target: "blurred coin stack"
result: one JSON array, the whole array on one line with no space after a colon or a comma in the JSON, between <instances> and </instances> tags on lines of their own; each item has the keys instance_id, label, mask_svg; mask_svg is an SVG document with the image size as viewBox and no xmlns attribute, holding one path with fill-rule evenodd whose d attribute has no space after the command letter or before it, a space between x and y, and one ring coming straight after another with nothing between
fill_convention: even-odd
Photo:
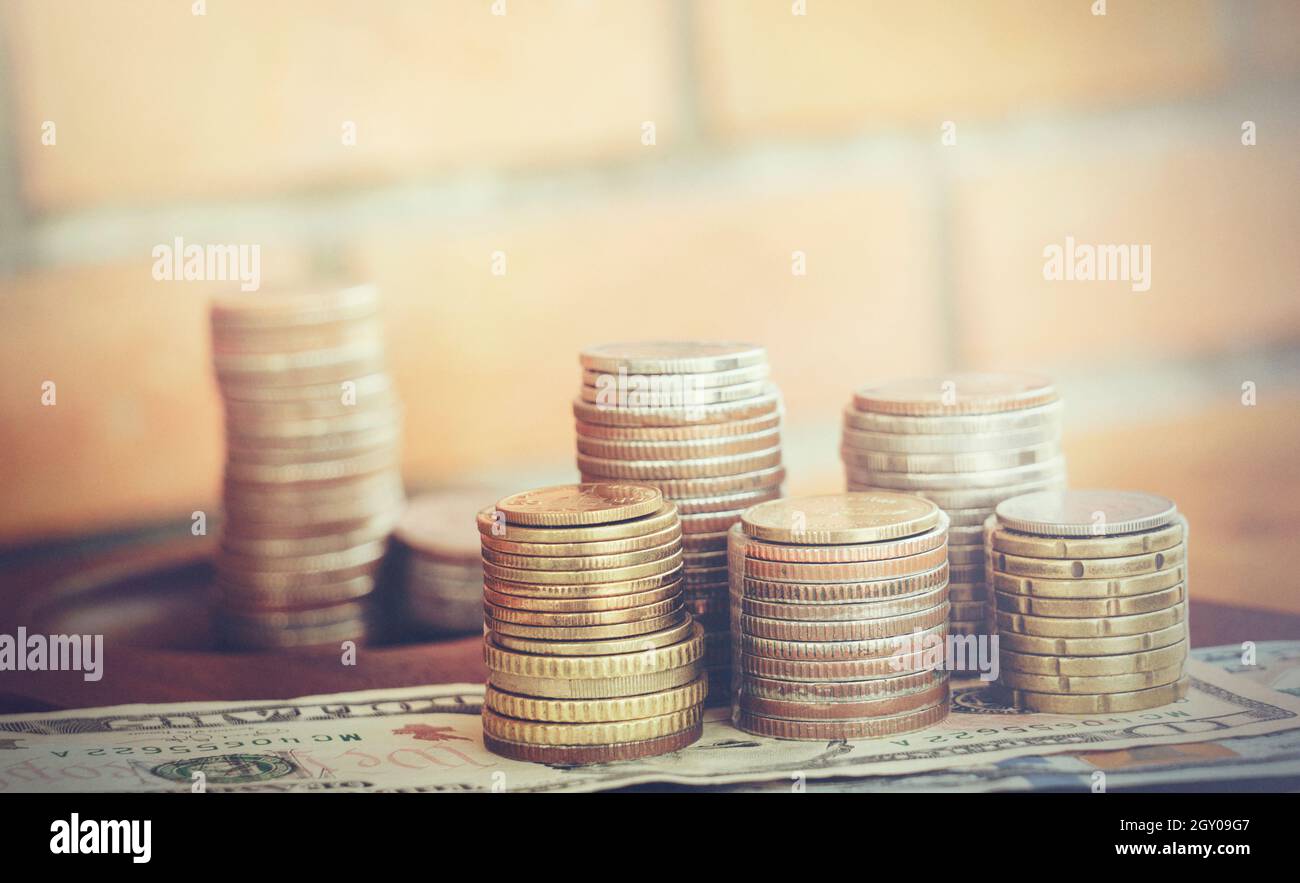
<instances>
[{"instance_id":1,"label":"blurred coin stack","mask_svg":"<svg viewBox=\"0 0 1300 883\"><path fill-rule=\"evenodd\" d=\"M549 763L595 763L644 757L678 750L697 740L702 732L702 708L709 684L703 667L704 635L683 605L681 527L675 508L654 488L618 483L595 483L547 488L506 497L478 515L484 569L485 659L489 673L482 714L486 747L512 759Z\"/></svg>"},{"instance_id":2,"label":"blurred coin stack","mask_svg":"<svg viewBox=\"0 0 1300 883\"><path fill-rule=\"evenodd\" d=\"M372 286L299 294L243 294L216 299L211 310L214 366L225 409L227 452L224 481L224 522L217 560L217 626L224 644L252 648L287 648L372 638L377 624L371 597L404 496L398 466L402 409L386 371L378 294Z\"/></svg>"},{"instance_id":3,"label":"blurred coin stack","mask_svg":"<svg viewBox=\"0 0 1300 883\"><path fill-rule=\"evenodd\" d=\"M1030 374L959 374L949 378L903 380L859 390L845 411L841 452L849 490L888 489L918 494L940 505L950 517L949 540L951 630L959 634L982 634L988 632L988 589L984 580L983 524L999 501L1031 491L1064 488L1066 473L1060 446L1061 404L1051 383Z\"/></svg>"},{"instance_id":4,"label":"blurred coin stack","mask_svg":"<svg viewBox=\"0 0 1300 883\"><path fill-rule=\"evenodd\" d=\"M780 497L784 473L780 440L782 409L778 391L767 379L769 371L765 349L748 344L701 342L606 344L581 351L582 387L573 407L576 419L577 462L583 481L627 481L654 487L678 507L683 531L684 597L687 608L704 627L713 701L724 703L729 684L730 635L727 608L727 532L748 506Z\"/></svg>"},{"instance_id":5,"label":"blurred coin stack","mask_svg":"<svg viewBox=\"0 0 1300 883\"><path fill-rule=\"evenodd\" d=\"M404 633L419 636L459 633L481 633L483 622L483 573L479 534L473 526L477 513L499 495L488 488L444 490L423 494L409 502L394 531L394 537L398 542L395 570L393 609Z\"/></svg>"},{"instance_id":6,"label":"blurred coin stack","mask_svg":"<svg viewBox=\"0 0 1300 883\"><path fill-rule=\"evenodd\" d=\"M1001 502L986 524L989 576L993 590L1000 653L999 685L1007 702L1027 710L1072 714L1101 714L1134 711L1165 705L1186 695L1184 666L1188 653L1186 543L1187 523L1169 499L1141 493L1106 491L1037 492Z\"/></svg>"},{"instance_id":7,"label":"blurred coin stack","mask_svg":"<svg viewBox=\"0 0 1300 883\"><path fill-rule=\"evenodd\" d=\"M776 738L814 740L882 738L921 729L942 721L948 714L948 673L944 668L948 615L947 516L933 503L911 495L872 491L771 501L748 509L730 532L735 662L733 720L744 731Z\"/></svg>"}]
</instances>

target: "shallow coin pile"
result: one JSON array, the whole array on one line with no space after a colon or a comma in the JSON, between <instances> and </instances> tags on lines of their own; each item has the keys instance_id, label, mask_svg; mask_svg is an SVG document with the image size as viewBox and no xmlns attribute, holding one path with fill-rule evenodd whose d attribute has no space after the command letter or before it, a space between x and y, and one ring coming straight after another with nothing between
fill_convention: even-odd
<instances>
[{"instance_id":1,"label":"shallow coin pile","mask_svg":"<svg viewBox=\"0 0 1300 883\"><path fill-rule=\"evenodd\" d=\"M476 514L499 495L491 490L481 488L445 490L423 494L409 502L393 533L400 553L394 556L396 575L392 608L402 632L413 637L457 633L480 633L483 625L483 573L479 533L472 527Z\"/></svg>"},{"instance_id":2,"label":"shallow coin pile","mask_svg":"<svg viewBox=\"0 0 1300 883\"><path fill-rule=\"evenodd\" d=\"M1188 654L1186 543L1187 524L1170 500L1149 494L1107 491L1038 492L1002 502L987 524L988 563L1000 646L999 686L1010 704L1034 711L1088 714L1115 713L1158 707L1183 697L1188 687L1183 668Z\"/></svg>"},{"instance_id":3,"label":"shallow coin pile","mask_svg":"<svg viewBox=\"0 0 1300 883\"><path fill-rule=\"evenodd\" d=\"M732 720L745 731L774 738L816 740L881 738L929 727L948 714L948 674L942 664L948 617L947 517L935 504L911 495L872 491L771 501L751 508L731 530L733 628L736 653Z\"/></svg>"},{"instance_id":4,"label":"shallow coin pile","mask_svg":"<svg viewBox=\"0 0 1300 883\"><path fill-rule=\"evenodd\" d=\"M489 673L483 708L484 744L492 751L513 759L550 763L596 763L656 755L680 749L699 739L708 684L703 668L704 632L683 606L681 526L675 509L655 488L619 483L589 483L541 489L505 497L478 517L484 568L485 658Z\"/></svg>"},{"instance_id":5,"label":"shallow coin pile","mask_svg":"<svg viewBox=\"0 0 1300 883\"><path fill-rule=\"evenodd\" d=\"M949 539L951 627L955 634L985 634L992 625L986 618L988 592L983 569L983 524L1000 501L1023 493L1065 487L1065 465L1060 446L1062 406L1051 383L1030 375L989 373L901 381L860 389L845 410L841 452L849 490L890 489L918 494L937 503L950 517Z\"/></svg>"},{"instance_id":6,"label":"shallow coin pile","mask_svg":"<svg viewBox=\"0 0 1300 883\"><path fill-rule=\"evenodd\" d=\"M748 344L699 342L608 344L586 349L580 354L583 383L573 408L576 419L577 462L584 481L630 481L658 488L679 510L683 533L684 597L687 607L706 630L706 660L716 701L725 701L729 677L730 640L727 612L726 532L748 506L780 497L784 474L780 436L782 409L778 391L767 379L769 371L765 349Z\"/></svg>"},{"instance_id":7,"label":"shallow coin pile","mask_svg":"<svg viewBox=\"0 0 1300 883\"><path fill-rule=\"evenodd\" d=\"M288 648L373 638L376 622L371 597L404 496L398 467L401 409L386 369L377 291L371 286L313 293L237 295L216 299L211 311L214 368L225 407L227 452L224 481L224 522L217 560L217 624L221 640L228 645L255 648Z\"/></svg>"}]
</instances>

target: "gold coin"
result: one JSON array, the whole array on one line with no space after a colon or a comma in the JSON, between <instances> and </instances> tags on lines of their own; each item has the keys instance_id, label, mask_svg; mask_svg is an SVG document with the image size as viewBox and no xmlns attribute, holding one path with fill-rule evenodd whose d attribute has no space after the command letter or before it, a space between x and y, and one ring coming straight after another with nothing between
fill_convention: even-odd
<instances>
[{"instance_id":1,"label":"gold coin","mask_svg":"<svg viewBox=\"0 0 1300 883\"><path fill-rule=\"evenodd\" d=\"M806 682L747 676L741 684L741 693L755 698L782 701L824 703L853 702L909 695L932 688L948 679L947 673L939 671L914 671L905 673L892 673L888 676L850 681ZM784 715L772 714L777 718Z\"/></svg>"},{"instance_id":2,"label":"gold coin","mask_svg":"<svg viewBox=\"0 0 1300 883\"><path fill-rule=\"evenodd\" d=\"M1185 587L1181 583L1171 588L1140 595L1092 599L1048 599L995 592L995 600L998 610L1010 613L1026 614L1041 617L1111 617L1147 613L1168 608L1185 600Z\"/></svg>"},{"instance_id":3,"label":"gold coin","mask_svg":"<svg viewBox=\"0 0 1300 883\"><path fill-rule=\"evenodd\" d=\"M737 475L687 479L646 479L638 483L659 489L667 498L676 499L695 497L709 497L779 487L785 476L784 467L775 467Z\"/></svg>"},{"instance_id":4,"label":"gold coin","mask_svg":"<svg viewBox=\"0 0 1300 883\"><path fill-rule=\"evenodd\" d=\"M484 659L489 671L525 677L548 679L600 679L621 678L678 669L699 661L704 649L704 631L698 624L689 623L658 634L607 642L583 642L571 646L521 642L528 645L517 650L500 644L500 636L493 635L484 643ZM543 694L512 690L535 696ZM539 646L540 650L531 649L533 645Z\"/></svg>"},{"instance_id":5,"label":"gold coin","mask_svg":"<svg viewBox=\"0 0 1300 883\"><path fill-rule=\"evenodd\" d=\"M1182 564L1159 571L1135 576L1112 579L1043 579L1015 576L996 572L992 573L993 587L1003 593L1046 598L1075 599L1090 599L1139 595L1169 588L1184 582L1186 578L1186 568Z\"/></svg>"},{"instance_id":6,"label":"gold coin","mask_svg":"<svg viewBox=\"0 0 1300 883\"><path fill-rule=\"evenodd\" d=\"M763 618L742 613L739 621L742 635L782 641L827 642L847 642L873 640L907 634L935 627L947 621L949 609L946 603L918 612L864 620L830 621L794 621Z\"/></svg>"},{"instance_id":7,"label":"gold coin","mask_svg":"<svg viewBox=\"0 0 1300 883\"><path fill-rule=\"evenodd\" d=\"M651 548L603 555L553 556L519 555L484 547L482 551L483 560L499 566L534 571L605 571L644 564L668 558L682 549L682 542L679 538Z\"/></svg>"},{"instance_id":8,"label":"gold coin","mask_svg":"<svg viewBox=\"0 0 1300 883\"><path fill-rule=\"evenodd\" d=\"M485 599L484 608L491 621L496 622L559 628L581 628L637 622L661 618L682 609L682 600L678 595L637 607L600 611L578 612L539 612L495 605Z\"/></svg>"},{"instance_id":9,"label":"gold coin","mask_svg":"<svg viewBox=\"0 0 1300 883\"><path fill-rule=\"evenodd\" d=\"M1090 657L1140 653L1165 647L1187 639L1187 626L1185 620L1167 627L1136 635L1089 638L1067 638L1032 636L1006 632L999 633L1000 648L1017 653L1069 657Z\"/></svg>"},{"instance_id":10,"label":"gold coin","mask_svg":"<svg viewBox=\"0 0 1300 883\"><path fill-rule=\"evenodd\" d=\"M942 565L947 559L947 547L941 547L930 551L905 557L876 561L841 563L797 563L768 561L746 558L744 576L760 580L770 580L803 583L825 583L875 580L919 574Z\"/></svg>"},{"instance_id":11,"label":"gold coin","mask_svg":"<svg viewBox=\"0 0 1300 883\"><path fill-rule=\"evenodd\" d=\"M842 461L854 467L872 472L901 473L979 473L1005 470L1042 463L1061 456L1060 443L1052 442L1023 448L953 454L912 454L880 453L847 447L841 449Z\"/></svg>"},{"instance_id":12,"label":"gold coin","mask_svg":"<svg viewBox=\"0 0 1300 883\"><path fill-rule=\"evenodd\" d=\"M876 386L859 389L854 393L853 404L858 411L915 416L940 416L996 413L1035 407L1051 403L1057 399L1056 391L1049 381L1039 376L1020 373L965 373L944 377L903 379Z\"/></svg>"},{"instance_id":13,"label":"gold coin","mask_svg":"<svg viewBox=\"0 0 1300 883\"><path fill-rule=\"evenodd\" d=\"M1132 576L1159 571L1172 566L1183 564L1185 560L1185 544L1180 544L1165 550L1147 554L1110 558L1095 558L1071 560L1030 558L999 552L993 553L993 565L997 572L1018 576L1052 579L1100 579Z\"/></svg>"},{"instance_id":14,"label":"gold coin","mask_svg":"<svg viewBox=\"0 0 1300 883\"><path fill-rule=\"evenodd\" d=\"M1188 692L1189 680L1185 677L1173 683L1129 692L1098 694L1061 695L1002 688L998 691L1009 705L1032 711L1061 714L1101 714L1129 712L1159 707L1184 698Z\"/></svg>"},{"instance_id":15,"label":"gold coin","mask_svg":"<svg viewBox=\"0 0 1300 883\"><path fill-rule=\"evenodd\" d=\"M825 545L799 545L784 543L770 543L751 539L746 546L746 553L750 558L780 561L818 563L853 563L911 556L943 547L947 536L947 516L939 510L939 523L927 531L906 538L868 543Z\"/></svg>"},{"instance_id":16,"label":"gold coin","mask_svg":"<svg viewBox=\"0 0 1300 883\"><path fill-rule=\"evenodd\" d=\"M532 625L500 620L485 614L485 627L497 635L546 641L569 642L633 637L664 630L688 621L689 617L679 602L671 612L653 618L605 625L579 626L554 626Z\"/></svg>"},{"instance_id":17,"label":"gold coin","mask_svg":"<svg viewBox=\"0 0 1300 883\"><path fill-rule=\"evenodd\" d=\"M662 494L653 489L637 485L616 483L586 483L588 484L554 486L508 496L497 502L495 509L503 513L507 523L529 526L580 526L629 520L649 515L659 510L663 504Z\"/></svg>"},{"instance_id":18,"label":"gold coin","mask_svg":"<svg viewBox=\"0 0 1300 883\"><path fill-rule=\"evenodd\" d=\"M997 432L929 434L863 430L854 428L846 421L842 434L842 445L847 449L884 454L917 455L961 455L982 452L999 452L1011 449L1019 449L1059 442L1060 435L1059 422L1025 429Z\"/></svg>"},{"instance_id":19,"label":"gold coin","mask_svg":"<svg viewBox=\"0 0 1300 883\"><path fill-rule=\"evenodd\" d=\"M941 514L936 506L915 496L891 493L849 493L794 498L763 503L748 510L742 518L745 533L756 539L776 542L814 544L841 544L874 542L909 536L929 530L940 523Z\"/></svg>"},{"instance_id":20,"label":"gold coin","mask_svg":"<svg viewBox=\"0 0 1300 883\"><path fill-rule=\"evenodd\" d=\"M499 690L539 698L566 699L598 699L624 697L664 691L690 683L698 679L703 672L703 665L697 660L677 668L645 672L624 676L592 678L588 677L537 677L490 670L487 683Z\"/></svg>"},{"instance_id":21,"label":"gold coin","mask_svg":"<svg viewBox=\"0 0 1300 883\"><path fill-rule=\"evenodd\" d=\"M499 566L485 561L483 566L485 575L500 580L537 585L578 585L626 581L673 572L680 568L683 554L678 550L665 557L641 564L600 570L532 570Z\"/></svg>"},{"instance_id":22,"label":"gold coin","mask_svg":"<svg viewBox=\"0 0 1300 883\"><path fill-rule=\"evenodd\" d=\"M575 421L576 434L579 440L600 440L614 442L648 443L679 442L685 443L751 435L778 428L781 422L781 415L776 411L750 418L719 423L677 426L615 426Z\"/></svg>"},{"instance_id":23,"label":"gold coin","mask_svg":"<svg viewBox=\"0 0 1300 883\"><path fill-rule=\"evenodd\" d=\"M784 682L800 682L820 687L843 682L850 686L872 679L886 679L910 673L925 671L932 663L920 649L873 658L832 660L797 660L766 657L743 653L738 654L740 669L748 676ZM947 626L940 626L917 635L919 645L926 646L928 642L941 642L947 633Z\"/></svg>"},{"instance_id":24,"label":"gold coin","mask_svg":"<svg viewBox=\"0 0 1300 883\"><path fill-rule=\"evenodd\" d=\"M525 527L507 523L505 516L492 506L477 513L476 521L479 532L483 537L496 540L524 543L555 544L601 542L647 536L678 525L677 507L666 501L657 511L650 515L609 524L572 527Z\"/></svg>"},{"instance_id":25,"label":"gold coin","mask_svg":"<svg viewBox=\"0 0 1300 883\"><path fill-rule=\"evenodd\" d=\"M500 715L485 705L482 713L484 733L500 739L527 744L560 745L602 745L641 741L664 736L690 729L700 722L703 711L698 705L677 711L645 718L588 723L565 723L525 721Z\"/></svg>"},{"instance_id":26,"label":"gold coin","mask_svg":"<svg viewBox=\"0 0 1300 883\"><path fill-rule=\"evenodd\" d=\"M1069 618L1031 616L1015 613L997 612L996 619L1001 633L1009 632L1022 635L1063 638L1098 638L1141 634L1165 628L1183 621L1185 614L1185 603L1173 607L1142 614L1073 619Z\"/></svg>"},{"instance_id":27,"label":"gold coin","mask_svg":"<svg viewBox=\"0 0 1300 883\"><path fill-rule=\"evenodd\" d=\"M948 586L942 584L937 588L888 600L876 600L852 603L776 603L748 598L742 598L742 610L745 615L774 620L828 622L866 620L910 614L934 608L948 600Z\"/></svg>"},{"instance_id":28,"label":"gold coin","mask_svg":"<svg viewBox=\"0 0 1300 883\"><path fill-rule=\"evenodd\" d=\"M610 540L567 543L557 542L518 542L494 537L487 534L479 534L483 548L503 553L526 556L566 557L571 556L603 556L635 552L661 546L681 539L682 531L680 525L673 524L658 531L640 536ZM477 559L478 546L476 542L475 549Z\"/></svg>"},{"instance_id":29,"label":"gold coin","mask_svg":"<svg viewBox=\"0 0 1300 883\"><path fill-rule=\"evenodd\" d=\"M781 462L781 448L777 446L749 453L694 460L663 460L629 461L602 459L578 454L577 465L582 474L603 476L611 479L632 480L672 480L722 477L748 473L779 466Z\"/></svg>"},{"instance_id":30,"label":"gold coin","mask_svg":"<svg viewBox=\"0 0 1300 883\"><path fill-rule=\"evenodd\" d=\"M1000 526L1013 531L1041 536L1070 537L1099 537L1148 531L1171 524L1177 516L1176 506L1168 499L1151 494L1114 491L1070 490L1034 494L1003 501L996 507Z\"/></svg>"},{"instance_id":31,"label":"gold coin","mask_svg":"<svg viewBox=\"0 0 1300 883\"><path fill-rule=\"evenodd\" d=\"M938 567L914 575L879 580L830 583L798 583L764 580L743 576L743 590L745 598L785 603L846 603L875 601L911 595L937 587L948 582L949 566L942 562Z\"/></svg>"},{"instance_id":32,"label":"gold coin","mask_svg":"<svg viewBox=\"0 0 1300 883\"><path fill-rule=\"evenodd\" d=\"M762 395L740 401L712 404L691 405L680 407L610 407L586 402L579 396L573 402L572 407L575 419L592 424L628 427L676 427L725 423L752 419L776 413L781 410L781 399L775 387L769 384Z\"/></svg>"},{"instance_id":33,"label":"gold coin","mask_svg":"<svg viewBox=\"0 0 1300 883\"><path fill-rule=\"evenodd\" d=\"M685 685L658 692L634 696L605 699L575 700L542 699L503 692L489 685L485 690L484 705L496 713L507 717L532 721L567 723L592 723L633 720L673 713L700 706L707 694L708 684L707 678L699 678Z\"/></svg>"},{"instance_id":34,"label":"gold coin","mask_svg":"<svg viewBox=\"0 0 1300 883\"><path fill-rule=\"evenodd\" d=\"M1029 482L1025 484L994 488L978 488L963 490L941 490L915 489L913 493L936 504L951 514L951 510L990 507L1005 499L1035 491L1061 488L1064 484L1064 465L1060 463L1053 478L1041 481ZM846 483L850 491L883 491L900 492L897 488L886 487L869 478L857 479L851 473Z\"/></svg>"},{"instance_id":35,"label":"gold coin","mask_svg":"<svg viewBox=\"0 0 1300 883\"><path fill-rule=\"evenodd\" d=\"M1187 641L1180 641L1160 649L1137 653L1109 656L1075 657L1044 656L1011 652L1005 649L1000 649L1000 664L1002 669L1046 676L1065 677L1092 677L1118 675L1154 671L1184 662L1188 654Z\"/></svg>"},{"instance_id":36,"label":"gold coin","mask_svg":"<svg viewBox=\"0 0 1300 883\"><path fill-rule=\"evenodd\" d=\"M801 721L773 718L743 711L737 717L736 726L743 731L766 737L791 740L820 741L876 739L924 729L939 723L946 718L949 712L947 701L931 707L888 717L872 717L858 720L812 721Z\"/></svg>"},{"instance_id":37,"label":"gold coin","mask_svg":"<svg viewBox=\"0 0 1300 883\"><path fill-rule=\"evenodd\" d=\"M731 342L665 341L656 342L615 343L585 348L580 352L579 361L584 369L600 373L655 374L688 374L732 371L766 363L766 349L751 344Z\"/></svg>"},{"instance_id":38,"label":"gold coin","mask_svg":"<svg viewBox=\"0 0 1300 883\"><path fill-rule=\"evenodd\" d=\"M661 461L682 461L697 460L751 453L779 446L780 442L780 430L773 429L764 432L699 440L657 442L659 441L633 442L584 439L580 434L577 438L577 451L581 455L612 460Z\"/></svg>"},{"instance_id":39,"label":"gold coin","mask_svg":"<svg viewBox=\"0 0 1300 883\"><path fill-rule=\"evenodd\" d=\"M593 746L566 746L532 745L501 740L485 734L484 743L486 748L496 754L511 759L535 763L577 765L620 762L665 754L681 750L699 740L703 731L702 719L696 726L671 735L638 742Z\"/></svg>"},{"instance_id":40,"label":"gold coin","mask_svg":"<svg viewBox=\"0 0 1300 883\"><path fill-rule=\"evenodd\" d=\"M1182 544L1185 534L1185 519L1179 518L1171 525L1144 532L1104 538L1048 538L1008 531L997 526L996 516L992 516L989 535L992 548L997 551L1025 557L1040 558L1069 559L1113 558L1153 553L1166 550Z\"/></svg>"},{"instance_id":41,"label":"gold coin","mask_svg":"<svg viewBox=\"0 0 1300 883\"><path fill-rule=\"evenodd\" d=\"M846 428L873 432L892 433L902 435L973 435L1010 432L1047 427L1060 428L1063 404L1059 400L1032 408L996 413L941 416L913 416L880 413L858 410L851 404L844 409L844 424Z\"/></svg>"},{"instance_id":42,"label":"gold coin","mask_svg":"<svg viewBox=\"0 0 1300 883\"><path fill-rule=\"evenodd\" d=\"M507 581L484 574L483 583L485 588L521 598L578 599L621 597L659 589L668 586L682 584L683 574L679 569L642 578L604 583L594 583L574 585L536 584Z\"/></svg>"},{"instance_id":43,"label":"gold coin","mask_svg":"<svg viewBox=\"0 0 1300 883\"><path fill-rule=\"evenodd\" d=\"M1137 691L1170 684L1182 677L1184 666L1179 662L1165 668L1149 671L1140 671L1117 675L1093 676L1084 677L1040 675L1005 670L1000 673L998 684L1004 688L1043 693L1072 695L1083 694L1107 694Z\"/></svg>"},{"instance_id":44,"label":"gold coin","mask_svg":"<svg viewBox=\"0 0 1300 883\"><path fill-rule=\"evenodd\" d=\"M742 711L770 718L801 721L835 720L873 718L897 715L941 704L947 704L949 696L948 676L944 673L939 682L910 693L873 698L827 702L823 700L808 701L766 698L755 696L742 689L737 703Z\"/></svg>"}]
</instances>

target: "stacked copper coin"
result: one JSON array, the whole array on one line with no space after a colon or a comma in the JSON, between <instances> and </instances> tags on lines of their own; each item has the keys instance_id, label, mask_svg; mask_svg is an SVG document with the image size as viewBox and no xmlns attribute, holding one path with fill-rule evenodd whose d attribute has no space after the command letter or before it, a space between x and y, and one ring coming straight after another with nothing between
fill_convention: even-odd
<instances>
[{"instance_id":1,"label":"stacked copper coin","mask_svg":"<svg viewBox=\"0 0 1300 883\"><path fill-rule=\"evenodd\" d=\"M418 635L461 633L481 633L483 622L483 574L479 534L472 525L477 514L500 494L484 488L443 490L424 494L409 502L394 532L401 554L394 556L397 573L392 608L404 633Z\"/></svg>"},{"instance_id":2,"label":"stacked copper coin","mask_svg":"<svg viewBox=\"0 0 1300 883\"><path fill-rule=\"evenodd\" d=\"M682 748L700 738L708 682L703 670L704 634L683 605L681 527L675 508L654 488L618 483L591 483L547 488L506 497L478 516L484 570L485 656L489 674L483 709L484 740L489 750L515 759L551 763L595 763L661 754Z\"/></svg>"},{"instance_id":3,"label":"stacked copper coin","mask_svg":"<svg viewBox=\"0 0 1300 883\"><path fill-rule=\"evenodd\" d=\"M849 490L890 489L916 493L938 503L951 517L949 556L951 572L952 631L963 634L985 634L991 625L986 618L988 592L983 573L983 525L997 503L1012 496L1037 490L1065 487L1065 465L1060 446L1061 404L1052 385L1042 378L1018 374L971 374L942 378L906 380L860 389L846 410L841 451Z\"/></svg>"},{"instance_id":4,"label":"stacked copper coin","mask_svg":"<svg viewBox=\"0 0 1300 883\"><path fill-rule=\"evenodd\" d=\"M581 351L582 386L573 406L576 419L578 465L584 481L626 480L658 488L679 509L683 534L686 604L705 629L713 696L723 702L729 678L726 543L727 531L747 506L780 497L784 473L780 442L781 404L777 390L769 381L765 349L747 344L696 342L606 344Z\"/></svg>"},{"instance_id":5,"label":"stacked copper coin","mask_svg":"<svg viewBox=\"0 0 1300 883\"><path fill-rule=\"evenodd\" d=\"M1101 714L1134 711L1164 705L1183 697L1188 689L1184 666L1188 653L1186 543L1187 524L1169 499L1142 493L1106 491L1069 491L1031 493L1002 502L986 524L989 576L994 592L1000 663L999 684L1011 704L1031 710L1059 713Z\"/></svg>"},{"instance_id":6,"label":"stacked copper coin","mask_svg":"<svg viewBox=\"0 0 1300 883\"><path fill-rule=\"evenodd\" d=\"M947 517L935 504L911 495L871 492L795 498L764 503L747 510L730 532L735 663L733 720L742 730L776 738L819 740L879 738L929 727L948 714L948 674L944 669L948 614Z\"/></svg>"},{"instance_id":7,"label":"stacked copper coin","mask_svg":"<svg viewBox=\"0 0 1300 883\"><path fill-rule=\"evenodd\" d=\"M334 643L374 636L374 619L370 599L404 495L398 468L401 410L385 365L378 296L373 286L299 294L249 294L219 298L210 310L215 370L225 406L227 450L224 491L225 518L217 561L219 630L225 643L243 647L278 648Z\"/></svg>"}]
</instances>

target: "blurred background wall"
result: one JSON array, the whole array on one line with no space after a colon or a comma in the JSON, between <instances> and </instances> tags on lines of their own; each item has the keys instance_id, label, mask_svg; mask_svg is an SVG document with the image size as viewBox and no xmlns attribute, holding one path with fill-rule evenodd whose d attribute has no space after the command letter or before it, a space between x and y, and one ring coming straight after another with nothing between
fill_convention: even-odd
<instances>
[{"instance_id":1,"label":"blurred background wall","mask_svg":"<svg viewBox=\"0 0 1300 883\"><path fill-rule=\"evenodd\" d=\"M1222 2L1110 0L1097 16L1089 0L874 3L863 0L424 0L206 0L0 0L0 547L128 529L217 508L223 422L209 367L205 298L235 283L154 281L152 247L166 242L259 244L264 288L338 278L377 281L386 295L391 361L407 407L405 473L413 486L478 479L519 484L573 479L571 413L580 345L630 338L730 338L764 343L787 401L789 492L839 490L838 417L854 386L893 376L971 368L1023 368L1053 375L1068 402L1067 448L1073 485L1144 489L1172 496L1191 518L1195 595L1255 607L1299 610L1300 424L1300 4L1289 0ZM1151 245L1151 284L1044 281L1043 249L1070 236L1079 242ZM41 405L43 381L57 382L57 405ZM1257 405L1242 404L1243 383L1255 384Z\"/></svg>"}]
</instances>

